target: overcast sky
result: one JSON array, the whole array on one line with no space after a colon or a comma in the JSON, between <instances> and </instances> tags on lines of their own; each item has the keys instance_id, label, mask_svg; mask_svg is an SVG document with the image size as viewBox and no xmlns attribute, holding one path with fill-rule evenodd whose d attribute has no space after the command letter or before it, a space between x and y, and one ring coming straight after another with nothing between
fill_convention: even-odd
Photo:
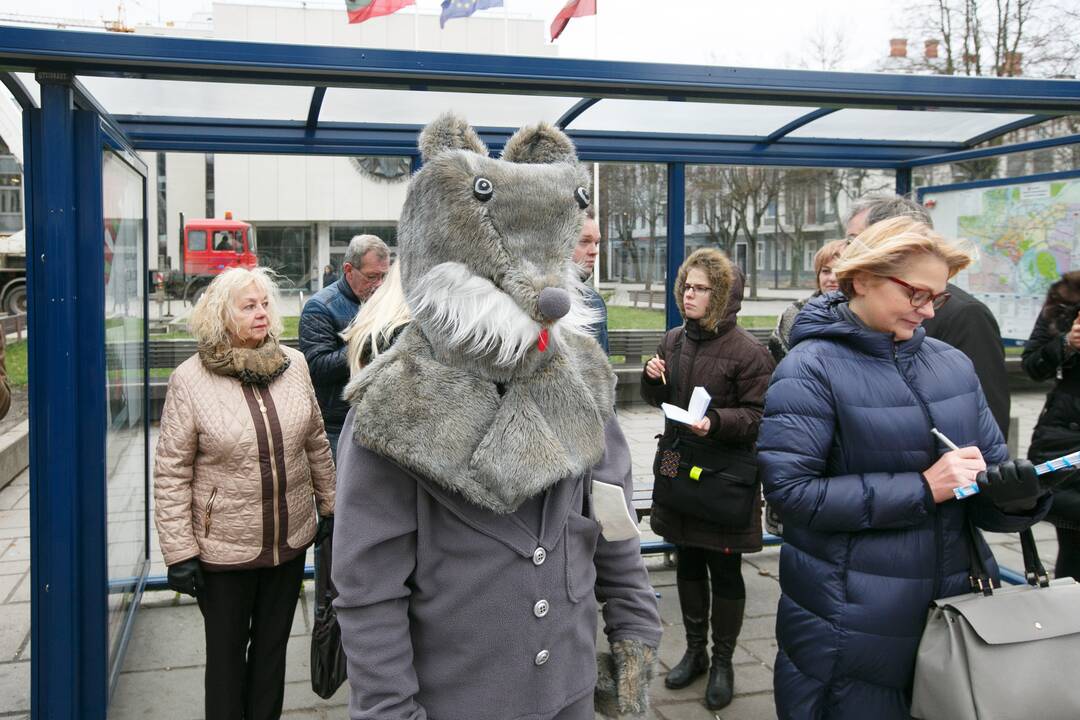
<instances>
[{"instance_id":1,"label":"overcast sky","mask_svg":"<svg viewBox=\"0 0 1080 720\"><path fill-rule=\"evenodd\" d=\"M573 19L558 42L562 57L598 57L610 59L770 67L799 67L802 62L814 67L809 46L812 37L823 36L843 48L842 70L873 70L888 51L888 39L896 35L902 19L896 0L766 0L759 2L738 2L719 0L598 0L599 17ZM122 3L127 24L187 23L194 15L211 13L211 0L69 0L0 0L0 19L15 14L99 23L103 19L115 19ZM506 0L506 12L550 20L566 0ZM438 13L440 0L417 0L421 12ZM345 2L307 1L308 7L340 7L345 23ZM264 4L299 6L306 4L300 0L265 0ZM505 11L494 8L482 14L498 16Z\"/></svg>"}]
</instances>

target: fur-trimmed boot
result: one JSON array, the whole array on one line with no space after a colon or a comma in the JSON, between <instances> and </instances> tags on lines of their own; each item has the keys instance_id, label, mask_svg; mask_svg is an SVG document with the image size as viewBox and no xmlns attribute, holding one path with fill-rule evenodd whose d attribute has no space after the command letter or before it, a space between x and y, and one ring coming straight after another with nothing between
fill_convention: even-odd
<instances>
[{"instance_id":1,"label":"fur-trimmed boot","mask_svg":"<svg viewBox=\"0 0 1080 720\"><path fill-rule=\"evenodd\" d=\"M728 598L714 597L712 604L712 662L705 697L706 707L711 710L720 710L732 702L734 691L734 680L732 659L743 621L745 599L736 600Z\"/></svg>"},{"instance_id":2,"label":"fur-trimmed boot","mask_svg":"<svg viewBox=\"0 0 1080 720\"><path fill-rule=\"evenodd\" d=\"M707 647L708 618L710 587L708 579L694 580L677 579L677 586L687 641L687 649L681 661L670 671L665 680L665 686L670 689L678 689L686 687L709 669Z\"/></svg>"}]
</instances>

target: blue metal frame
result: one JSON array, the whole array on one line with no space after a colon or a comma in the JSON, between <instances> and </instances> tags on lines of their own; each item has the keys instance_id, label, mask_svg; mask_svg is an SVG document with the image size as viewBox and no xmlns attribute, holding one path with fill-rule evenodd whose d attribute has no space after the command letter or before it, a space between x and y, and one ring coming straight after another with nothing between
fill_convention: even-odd
<instances>
[{"instance_id":1,"label":"blue metal frame","mask_svg":"<svg viewBox=\"0 0 1080 720\"><path fill-rule=\"evenodd\" d=\"M576 119L595 104L600 101L600 98L586 98L579 101L562 115L556 122L555 126L564 130Z\"/></svg>"},{"instance_id":2,"label":"blue metal frame","mask_svg":"<svg viewBox=\"0 0 1080 720\"><path fill-rule=\"evenodd\" d=\"M1061 137L996 146L972 150L961 151L927 156L902 163L906 168L938 164L944 164L976 159L1030 151L1080 143L1080 133Z\"/></svg>"},{"instance_id":3,"label":"blue metal frame","mask_svg":"<svg viewBox=\"0 0 1080 720\"><path fill-rule=\"evenodd\" d=\"M925 195L929 193L935 193L1009 185L1049 181L1061 179L1068 179L1080 177L1080 170L1073 170L1060 172L1036 174L1011 178L1001 178L942 185L920 187L916 192L917 200L922 203Z\"/></svg>"},{"instance_id":4,"label":"blue metal frame","mask_svg":"<svg viewBox=\"0 0 1080 720\"><path fill-rule=\"evenodd\" d=\"M313 134L317 128L318 124L318 120L327 90L327 86L318 86L313 89L312 97L309 108L305 129L308 134Z\"/></svg>"},{"instance_id":5,"label":"blue metal frame","mask_svg":"<svg viewBox=\"0 0 1080 720\"><path fill-rule=\"evenodd\" d=\"M1014 121L997 127L993 129L972 137L964 142L965 146L972 148L982 143L1020 129L1036 125L1061 116L1059 115L1052 115L1040 114Z\"/></svg>"},{"instance_id":6,"label":"blue metal frame","mask_svg":"<svg viewBox=\"0 0 1080 720\"><path fill-rule=\"evenodd\" d=\"M577 131L568 130L583 161L705 163L788 166L894 168L925 155L963 147L956 143L897 143L862 141L809 140L783 138L763 147L763 137L687 135L648 133ZM312 131L304 121L284 121L128 116L116 116L117 124L139 150L327 155L374 155L391 156L414 155L421 126L331 122L321 123ZM499 152L516 129L510 128L477 127L480 136L493 152Z\"/></svg>"},{"instance_id":7,"label":"blue metal frame","mask_svg":"<svg viewBox=\"0 0 1080 720\"><path fill-rule=\"evenodd\" d=\"M677 305L670 294L685 254L685 164L677 162L667 164L667 255L665 288L670 292L665 293L665 304L666 327L670 329L681 325L683 321Z\"/></svg>"},{"instance_id":8,"label":"blue metal frame","mask_svg":"<svg viewBox=\"0 0 1080 720\"><path fill-rule=\"evenodd\" d=\"M4 72L0 74L0 81L7 88L21 108L26 109L36 108L39 106L28 90L19 78L13 73Z\"/></svg>"},{"instance_id":9,"label":"blue metal frame","mask_svg":"<svg viewBox=\"0 0 1080 720\"><path fill-rule=\"evenodd\" d=\"M32 203L27 225L27 277L30 306L29 374L30 386L32 625L31 713L33 718L104 718L107 698L106 548L104 542L105 504L105 448L103 423L81 423L82 418L105 418L104 327L99 310L103 305L101 229L101 158L100 125L95 113L74 110L74 92L69 76L40 75L42 109L27 111Z\"/></svg>"},{"instance_id":10,"label":"blue metal frame","mask_svg":"<svg viewBox=\"0 0 1080 720\"><path fill-rule=\"evenodd\" d=\"M796 105L853 107L991 109L1035 113L1072 113L1080 111L1080 101L1073 81L1059 80L903 75L722 67L529 57L503 57L495 64L490 56L462 54L261 43L76 32L2 26L0 30L0 68L58 70L106 76L343 86L356 86L589 96L720 101L777 102Z\"/></svg>"},{"instance_id":11,"label":"blue metal frame","mask_svg":"<svg viewBox=\"0 0 1080 720\"><path fill-rule=\"evenodd\" d=\"M805 114L770 133L762 142L763 145L771 144L790 134L792 132L820 118L836 112L838 108L819 108Z\"/></svg>"}]
</instances>

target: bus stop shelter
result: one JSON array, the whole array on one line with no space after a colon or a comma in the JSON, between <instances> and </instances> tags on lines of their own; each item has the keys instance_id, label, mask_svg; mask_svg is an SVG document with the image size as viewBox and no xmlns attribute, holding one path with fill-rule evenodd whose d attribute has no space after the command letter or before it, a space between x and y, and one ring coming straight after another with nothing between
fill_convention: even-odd
<instances>
[{"instance_id":1,"label":"bus stop shelter","mask_svg":"<svg viewBox=\"0 0 1080 720\"><path fill-rule=\"evenodd\" d=\"M1078 81L839 73L302 46L0 27L0 78L24 109L24 170L29 320L32 625L31 707L34 718L103 718L149 570L149 497L148 332L147 168L138 153L148 151L409 157L417 167L416 137L421 126L446 109L456 109L477 127L491 151L498 152L517 126L543 119L567 130L584 161L664 163L667 171L667 289L684 257L686 164L764 165L782 167L877 168L895 171L897 192L911 191L912 168L1080 143L1080 135L986 147L987 141L1061 115L1080 113L1080 85ZM124 319L106 318L106 302L126 307ZM668 303L667 325L679 323L677 309Z\"/></svg>"}]
</instances>

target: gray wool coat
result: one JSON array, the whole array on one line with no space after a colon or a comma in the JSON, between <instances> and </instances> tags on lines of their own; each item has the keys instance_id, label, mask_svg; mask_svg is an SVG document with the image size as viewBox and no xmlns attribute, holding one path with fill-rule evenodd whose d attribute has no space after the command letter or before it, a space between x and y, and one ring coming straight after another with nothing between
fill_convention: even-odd
<instances>
[{"instance_id":1,"label":"gray wool coat","mask_svg":"<svg viewBox=\"0 0 1080 720\"><path fill-rule=\"evenodd\" d=\"M640 555L638 540L606 542L589 511L588 480L622 486L629 507L632 488L629 448L614 419L605 427L606 453L586 476L565 478L549 489L536 534L537 517L527 517L529 502L515 513L499 514L482 509L343 436L339 448L333 578L340 596L334 602L340 623L351 688L350 717L354 720L592 720L596 667L597 600L601 603L608 642L632 638L657 647L661 636L657 603ZM354 408L344 426L353 427Z\"/></svg>"}]
</instances>

